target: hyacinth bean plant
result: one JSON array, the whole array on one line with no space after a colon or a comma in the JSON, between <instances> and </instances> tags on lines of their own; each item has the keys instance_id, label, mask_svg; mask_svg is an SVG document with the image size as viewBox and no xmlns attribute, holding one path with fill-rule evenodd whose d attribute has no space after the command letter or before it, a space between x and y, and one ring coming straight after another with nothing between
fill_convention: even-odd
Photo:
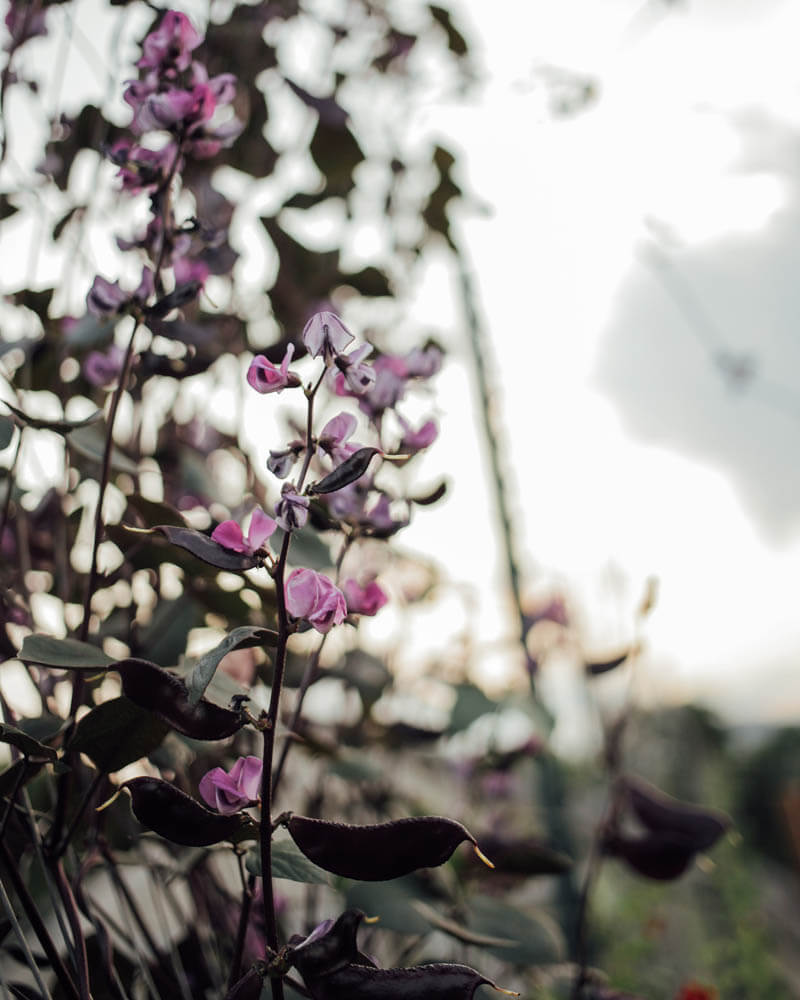
<instances>
[{"instance_id":1,"label":"hyacinth bean plant","mask_svg":"<svg viewBox=\"0 0 800 1000\"><path fill-rule=\"evenodd\" d=\"M589 898L602 859L614 856L648 879L676 878L725 831L726 816L667 798L621 769L621 726L608 727L609 805L593 840L582 891L576 892L563 843L529 830L531 808L524 809L522 833L511 831L499 809L515 767L551 766L535 739L467 766L492 806L479 837L457 819L431 813L423 794L402 785L397 749L409 758L497 706L473 685L461 683L450 727L385 721L373 709L391 685L390 670L357 645L358 623L392 605L391 552L415 508L437 502L444 487L421 493L404 484L405 467L437 441L436 419L409 416L408 397L428 398L443 354L433 341L399 352L359 340L331 306L333 291L345 284L365 296L389 297L388 280L374 267L345 274L335 253L309 260L275 217L261 219L279 259L269 301L279 334L238 373L237 395L248 395L268 426L274 409L295 407L286 435L270 437L266 469L254 470L238 441L210 428L202 418L161 424L149 451L144 447L148 391L207 373L220 353L244 354L250 346L237 313L203 312L212 290L227 287L237 255L227 239L234 208L209 182L214 163L269 176L279 158L263 136L269 108L254 83L229 71L240 62L253 76L281 65L268 31L303 18L299 5L235 4L228 22L210 22L205 38L182 11L156 10L123 93L128 120L115 126L93 107L55 129L43 170L66 195L74 155L91 147L115 170L117 198L140 209L136 232L116 235L126 275L94 274L81 315L50 316L51 294L22 290L13 305L36 314L44 333L24 344L0 428L0 451L12 449L1 512L3 661L20 663L43 708L26 716L3 692L1 736L12 762L0 775L0 857L4 996L77 999L310 997L314 1000L455 1000L561 985L561 997L621 999L590 966ZM316 97L284 75L280 83L319 118L309 148L325 179L321 194L296 193L283 206L297 211L349 196L362 155L335 95ZM64 477L30 512L13 480L37 431L64 438ZM24 77L13 68L25 44L47 32L47 3L11 3L1 97ZM371 65L377 73L399 73L417 38L393 25L381 5L351 5L366 16L371 44L379 22L384 33ZM55 390L66 405L71 389L55 387L71 350L81 359L70 378L100 409L72 418L35 417L24 406L39 391ZM326 675L358 691L360 719L328 726L307 717L309 694ZM224 448L247 470L241 494L226 515L195 467ZM459 193L449 175L452 157L438 146L433 156L438 182L421 213L428 231L454 247L444 206ZM525 900L504 898L540 875L564 879L562 928ZM70 614L70 639L45 634L32 611L42 576ZM458 58L466 47L444 8L429 6L430 17ZM187 652L189 631L210 624L225 635L201 655ZM391 158L387 212L402 202L402 161ZM56 227L60 239L90 208L73 204ZM464 765L446 762L444 786L461 787ZM142 469L159 469L159 489L147 493ZM395 234L398 257L421 252ZM335 46L349 34L338 20L329 30ZM588 670L596 674L622 665L623 657ZM109 546L119 556L115 569L102 564ZM75 560L81 534L87 559ZM6 216L17 208L3 195Z\"/></svg>"}]
</instances>

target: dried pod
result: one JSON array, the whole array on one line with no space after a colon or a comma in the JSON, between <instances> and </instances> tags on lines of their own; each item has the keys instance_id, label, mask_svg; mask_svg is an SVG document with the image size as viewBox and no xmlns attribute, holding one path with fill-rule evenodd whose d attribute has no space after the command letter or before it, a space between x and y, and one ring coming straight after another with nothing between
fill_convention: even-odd
<instances>
[{"instance_id":1,"label":"dried pod","mask_svg":"<svg viewBox=\"0 0 800 1000\"><path fill-rule=\"evenodd\" d=\"M141 824L172 842L188 846L208 846L224 841L238 842L245 839L254 839L259 829L250 817L240 813L224 815L213 812L166 781L149 777L138 777L127 781L122 787L127 788L131 795L133 812Z\"/></svg>"},{"instance_id":2,"label":"dried pod","mask_svg":"<svg viewBox=\"0 0 800 1000\"><path fill-rule=\"evenodd\" d=\"M200 740L217 740L229 737L243 728L244 720L240 713L218 706L202 698L195 704L191 704L186 686L181 679L149 661L131 658L113 664L113 668L121 675L124 694L141 708L147 709L183 735Z\"/></svg>"},{"instance_id":3,"label":"dried pod","mask_svg":"<svg viewBox=\"0 0 800 1000\"><path fill-rule=\"evenodd\" d=\"M623 782L631 806L641 823L653 833L671 833L680 835L695 852L709 849L731 825L731 819L722 812L682 802L670 796L637 777L629 776Z\"/></svg>"},{"instance_id":4,"label":"dried pod","mask_svg":"<svg viewBox=\"0 0 800 1000\"><path fill-rule=\"evenodd\" d=\"M419 869L438 866L448 860L457 846L466 839L478 850L476 840L462 824L440 817L412 817L377 825L353 826L293 815L286 824L290 834L304 855L325 870L344 877L367 881L379 881L397 878Z\"/></svg>"},{"instance_id":5,"label":"dried pod","mask_svg":"<svg viewBox=\"0 0 800 1000\"><path fill-rule=\"evenodd\" d=\"M334 492L356 481L366 472L372 458L379 453L379 449L371 447L366 447L358 450L354 453L330 473L317 483L311 485L308 489L308 494L324 494Z\"/></svg>"}]
</instances>

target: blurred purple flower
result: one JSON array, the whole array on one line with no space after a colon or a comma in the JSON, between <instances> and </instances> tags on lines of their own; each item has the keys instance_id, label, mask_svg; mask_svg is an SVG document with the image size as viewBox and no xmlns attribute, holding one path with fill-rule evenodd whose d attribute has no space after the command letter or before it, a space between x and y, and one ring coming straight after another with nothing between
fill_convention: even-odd
<instances>
[{"instance_id":1,"label":"blurred purple flower","mask_svg":"<svg viewBox=\"0 0 800 1000\"><path fill-rule=\"evenodd\" d=\"M375 580L371 580L363 587L353 578L344 581L342 589L347 604L348 612L368 616L374 616L388 601L388 597Z\"/></svg>"},{"instance_id":2,"label":"blurred purple flower","mask_svg":"<svg viewBox=\"0 0 800 1000\"><path fill-rule=\"evenodd\" d=\"M122 371L125 353L118 345L112 344L106 353L91 351L83 362L83 373L88 382L97 387L103 387L115 383Z\"/></svg>"},{"instance_id":3,"label":"blurred purple flower","mask_svg":"<svg viewBox=\"0 0 800 1000\"><path fill-rule=\"evenodd\" d=\"M9 52L18 47L28 40L36 36L43 36L47 34L45 9L36 10L30 0L11 0L9 8L5 17L5 24L10 36L9 41L5 44L4 49Z\"/></svg>"},{"instance_id":4,"label":"blurred purple flower","mask_svg":"<svg viewBox=\"0 0 800 1000\"><path fill-rule=\"evenodd\" d=\"M154 274L150 268L144 267L139 285L132 293L124 291L117 282L110 282L100 276L96 276L87 296L87 307L89 312L101 319L107 319L124 311L124 307L130 304L144 305L154 290Z\"/></svg>"},{"instance_id":5,"label":"blurred purple flower","mask_svg":"<svg viewBox=\"0 0 800 1000\"><path fill-rule=\"evenodd\" d=\"M164 71L172 67L179 71L187 69L191 61L191 52L202 43L202 37L183 13L170 10L166 12L158 28L146 37L143 44L143 55L137 64L140 68Z\"/></svg>"},{"instance_id":6,"label":"blurred purple flower","mask_svg":"<svg viewBox=\"0 0 800 1000\"><path fill-rule=\"evenodd\" d=\"M300 379L293 373L289 372L288 367L293 356L295 348L293 344L288 344L282 363L278 368L263 355L256 356L252 361L248 370L247 377L248 384L258 392L264 394L281 391L287 387L295 387L300 385Z\"/></svg>"},{"instance_id":7,"label":"blurred purple flower","mask_svg":"<svg viewBox=\"0 0 800 1000\"><path fill-rule=\"evenodd\" d=\"M239 757L228 774L222 767L215 768L204 775L199 784L199 791L205 801L224 815L232 814L243 808L257 803L259 794L262 769L261 759L255 756Z\"/></svg>"},{"instance_id":8,"label":"blurred purple flower","mask_svg":"<svg viewBox=\"0 0 800 1000\"><path fill-rule=\"evenodd\" d=\"M301 568L293 571L289 576L285 585L286 608L292 617L306 619L319 633L327 633L333 625L339 625L347 615L347 607L344 595L327 577L312 570Z\"/></svg>"},{"instance_id":9,"label":"blurred purple flower","mask_svg":"<svg viewBox=\"0 0 800 1000\"><path fill-rule=\"evenodd\" d=\"M403 453L413 454L430 446L436 439L438 435L438 428L434 421L428 420L416 431L412 429L408 422L398 415L399 420L404 432L398 450Z\"/></svg>"},{"instance_id":10,"label":"blurred purple flower","mask_svg":"<svg viewBox=\"0 0 800 1000\"><path fill-rule=\"evenodd\" d=\"M241 527L233 520L227 520L219 524L212 533L211 538L224 547L234 551L251 555L263 547L265 542L276 530L276 522L265 513L260 507L256 507L253 512L248 533L244 538Z\"/></svg>"},{"instance_id":11,"label":"blurred purple flower","mask_svg":"<svg viewBox=\"0 0 800 1000\"><path fill-rule=\"evenodd\" d=\"M340 372L345 384L351 393L357 396L362 396L372 389L376 381L376 372L371 365L364 363L362 359L370 353L372 349L370 345L364 344L348 355L340 354L335 358L335 364Z\"/></svg>"}]
</instances>

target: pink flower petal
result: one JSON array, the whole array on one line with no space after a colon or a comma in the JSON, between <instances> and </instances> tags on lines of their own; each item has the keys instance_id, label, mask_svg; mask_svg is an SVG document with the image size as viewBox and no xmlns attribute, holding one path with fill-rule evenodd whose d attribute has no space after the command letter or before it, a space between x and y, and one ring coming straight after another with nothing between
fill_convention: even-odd
<instances>
[{"instance_id":1,"label":"pink flower petal","mask_svg":"<svg viewBox=\"0 0 800 1000\"><path fill-rule=\"evenodd\" d=\"M247 541L251 550L254 551L262 547L264 543L275 531L277 526L275 521L264 512L260 507L256 507L253 512L250 524Z\"/></svg>"},{"instance_id":2,"label":"pink flower petal","mask_svg":"<svg viewBox=\"0 0 800 1000\"><path fill-rule=\"evenodd\" d=\"M226 520L217 526L210 537L219 544L233 551L245 553L250 553L253 551L245 541L240 527L234 520Z\"/></svg>"}]
</instances>

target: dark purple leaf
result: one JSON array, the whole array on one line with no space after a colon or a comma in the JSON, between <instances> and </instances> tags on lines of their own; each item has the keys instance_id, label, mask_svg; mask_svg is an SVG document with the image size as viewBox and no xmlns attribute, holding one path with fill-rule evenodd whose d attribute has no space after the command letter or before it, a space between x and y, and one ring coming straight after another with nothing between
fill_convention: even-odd
<instances>
[{"instance_id":1,"label":"dark purple leaf","mask_svg":"<svg viewBox=\"0 0 800 1000\"><path fill-rule=\"evenodd\" d=\"M200 740L215 740L224 739L239 731L245 722L238 712L223 708L203 699L195 704L190 703L187 688L181 679L149 661L137 659L126 659L112 665L121 674L124 694L138 706L151 712L174 729L186 736Z\"/></svg>"},{"instance_id":2,"label":"dark purple leaf","mask_svg":"<svg viewBox=\"0 0 800 1000\"><path fill-rule=\"evenodd\" d=\"M202 287L202 282L194 280L177 286L174 290L166 295L146 310L147 315L162 318L174 309L178 308L195 299Z\"/></svg>"},{"instance_id":3,"label":"dark purple leaf","mask_svg":"<svg viewBox=\"0 0 800 1000\"><path fill-rule=\"evenodd\" d=\"M56 750L42 743L16 727L0 723L0 742L15 746L25 757L37 762L55 760L57 756Z\"/></svg>"},{"instance_id":4,"label":"dark purple leaf","mask_svg":"<svg viewBox=\"0 0 800 1000\"><path fill-rule=\"evenodd\" d=\"M164 535L169 542L187 551L207 563L220 569L241 572L256 567L260 561L256 556L232 551L220 545L209 536L196 530L168 525L159 525L151 529Z\"/></svg>"},{"instance_id":5,"label":"dark purple leaf","mask_svg":"<svg viewBox=\"0 0 800 1000\"><path fill-rule=\"evenodd\" d=\"M339 466L321 480L308 488L308 494L324 494L337 491L359 479L366 471L374 455L379 453L379 449L371 447L360 448L355 452Z\"/></svg>"},{"instance_id":6,"label":"dark purple leaf","mask_svg":"<svg viewBox=\"0 0 800 1000\"><path fill-rule=\"evenodd\" d=\"M532 838L512 839L490 834L480 837L481 848L491 859L498 873L505 874L528 876L563 873L572 867L572 861L568 856Z\"/></svg>"},{"instance_id":7,"label":"dark purple leaf","mask_svg":"<svg viewBox=\"0 0 800 1000\"><path fill-rule=\"evenodd\" d=\"M622 653L608 660L600 661L586 662L584 666L587 674L594 676L606 673L624 664L630 655L631 651L629 648Z\"/></svg>"},{"instance_id":8,"label":"dark purple leaf","mask_svg":"<svg viewBox=\"0 0 800 1000\"><path fill-rule=\"evenodd\" d=\"M127 788L131 795L133 812L141 824L172 842L188 846L208 846L225 841L237 842L247 839L255 839L258 834L258 827L250 817L240 813L224 815L213 812L166 781L149 777L138 777L125 782L122 788Z\"/></svg>"},{"instance_id":9,"label":"dark purple leaf","mask_svg":"<svg viewBox=\"0 0 800 1000\"><path fill-rule=\"evenodd\" d=\"M344 877L367 881L381 881L397 878L419 869L438 866L446 862L460 843L468 841L478 850L475 838L461 824L449 819L431 816L407 818L377 825L353 826L293 815L286 824L290 834L304 855L325 870Z\"/></svg>"},{"instance_id":10,"label":"dark purple leaf","mask_svg":"<svg viewBox=\"0 0 800 1000\"><path fill-rule=\"evenodd\" d=\"M79 720L69 744L69 750L86 753L100 770L107 773L115 772L149 754L159 746L169 731L169 726L153 714L125 697L119 697L102 703L92 709Z\"/></svg>"},{"instance_id":11,"label":"dark purple leaf","mask_svg":"<svg viewBox=\"0 0 800 1000\"><path fill-rule=\"evenodd\" d=\"M671 833L681 835L694 851L702 851L711 847L731 825L731 819L722 812L682 802L670 796L637 777L629 776L624 782L629 802L641 823L654 833Z\"/></svg>"}]
</instances>

